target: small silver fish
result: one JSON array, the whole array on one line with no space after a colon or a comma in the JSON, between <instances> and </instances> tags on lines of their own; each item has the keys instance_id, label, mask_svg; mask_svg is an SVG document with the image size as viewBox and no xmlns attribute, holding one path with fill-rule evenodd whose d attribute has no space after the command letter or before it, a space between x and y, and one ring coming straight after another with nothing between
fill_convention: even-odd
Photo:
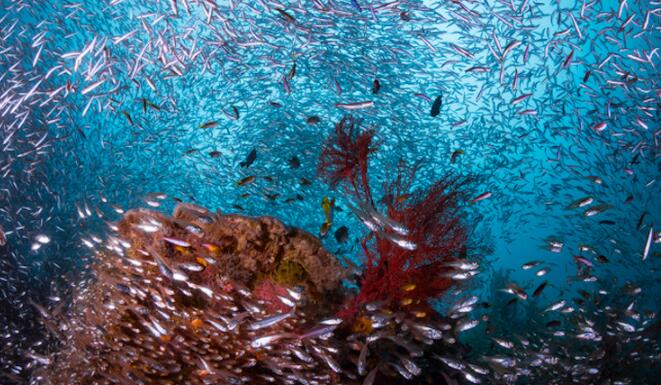
<instances>
[{"instance_id":1,"label":"small silver fish","mask_svg":"<svg viewBox=\"0 0 661 385\"><path fill-rule=\"evenodd\" d=\"M504 339L493 337L495 338L492 338L498 345L506 349L511 349L515 346L514 345L511 341L504 340Z\"/></svg>"},{"instance_id":2,"label":"small silver fish","mask_svg":"<svg viewBox=\"0 0 661 385\"><path fill-rule=\"evenodd\" d=\"M533 267L537 266L543 262L544 261L535 260L526 263L522 265L522 269L524 270L528 270L533 268Z\"/></svg>"},{"instance_id":3,"label":"small silver fish","mask_svg":"<svg viewBox=\"0 0 661 385\"><path fill-rule=\"evenodd\" d=\"M653 227L654 226L650 226L649 232L647 238L643 251L642 256L642 260L644 261L648 257L652 242L654 232Z\"/></svg>"},{"instance_id":4,"label":"small silver fish","mask_svg":"<svg viewBox=\"0 0 661 385\"><path fill-rule=\"evenodd\" d=\"M457 332L461 332L469 330L474 328L479 325L479 320L471 320L467 319L459 323L456 328Z\"/></svg>"},{"instance_id":5,"label":"small silver fish","mask_svg":"<svg viewBox=\"0 0 661 385\"><path fill-rule=\"evenodd\" d=\"M272 344L277 341L288 336L290 334L286 333L281 333L279 334L271 335L260 337L251 341L251 347L255 348L256 349L271 345Z\"/></svg>"},{"instance_id":6,"label":"small silver fish","mask_svg":"<svg viewBox=\"0 0 661 385\"><path fill-rule=\"evenodd\" d=\"M364 109L369 108L374 106L374 102L372 101L359 101L361 102L343 103L336 103L335 107L338 108L348 110L353 110Z\"/></svg>"},{"instance_id":7,"label":"small silver fish","mask_svg":"<svg viewBox=\"0 0 661 385\"><path fill-rule=\"evenodd\" d=\"M462 370L466 368L463 362L451 358L440 356L434 354L432 357L438 360L439 360L452 369L458 370Z\"/></svg>"},{"instance_id":8,"label":"small silver fish","mask_svg":"<svg viewBox=\"0 0 661 385\"><path fill-rule=\"evenodd\" d=\"M163 236L163 240L174 245L186 248L191 246L191 244L189 242L178 239Z\"/></svg>"},{"instance_id":9,"label":"small silver fish","mask_svg":"<svg viewBox=\"0 0 661 385\"><path fill-rule=\"evenodd\" d=\"M278 314L265 318L250 324L249 327L250 330L257 330L268 327L272 326L292 316L294 314L291 310L290 312Z\"/></svg>"},{"instance_id":10,"label":"small silver fish","mask_svg":"<svg viewBox=\"0 0 661 385\"><path fill-rule=\"evenodd\" d=\"M549 268L548 268L543 268L539 270L534 274L539 277L546 275L550 270Z\"/></svg>"},{"instance_id":11,"label":"small silver fish","mask_svg":"<svg viewBox=\"0 0 661 385\"><path fill-rule=\"evenodd\" d=\"M406 239L383 232L380 232L379 234L397 245L402 248L408 250L413 250L417 249L417 245L414 243Z\"/></svg>"},{"instance_id":12,"label":"small silver fish","mask_svg":"<svg viewBox=\"0 0 661 385\"><path fill-rule=\"evenodd\" d=\"M544 312L552 311L555 311L560 309L565 306L566 302L565 300L561 300L551 304L546 310L545 308Z\"/></svg>"}]
</instances>

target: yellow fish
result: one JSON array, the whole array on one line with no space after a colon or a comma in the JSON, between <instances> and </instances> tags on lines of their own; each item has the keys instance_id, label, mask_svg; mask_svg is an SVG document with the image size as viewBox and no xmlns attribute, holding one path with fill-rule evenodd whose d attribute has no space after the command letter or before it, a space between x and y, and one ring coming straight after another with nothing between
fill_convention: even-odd
<instances>
[{"instance_id":1,"label":"yellow fish","mask_svg":"<svg viewBox=\"0 0 661 385\"><path fill-rule=\"evenodd\" d=\"M329 223L332 223L333 219L333 212L335 201L335 199L330 199L327 197L323 197L321 205L323 210L325 214L325 221Z\"/></svg>"},{"instance_id":2,"label":"yellow fish","mask_svg":"<svg viewBox=\"0 0 661 385\"><path fill-rule=\"evenodd\" d=\"M331 223L329 222L325 222L321 225L320 230L320 237L322 237L326 236L329 231L331 227Z\"/></svg>"},{"instance_id":3,"label":"yellow fish","mask_svg":"<svg viewBox=\"0 0 661 385\"><path fill-rule=\"evenodd\" d=\"M335 199L329 199L327 196L322 199L321 205L324 212L325 220L320 229L320 237L323 237L330 231L333 219L333 212L335 201Z\"/></svg>"}]
</instances>

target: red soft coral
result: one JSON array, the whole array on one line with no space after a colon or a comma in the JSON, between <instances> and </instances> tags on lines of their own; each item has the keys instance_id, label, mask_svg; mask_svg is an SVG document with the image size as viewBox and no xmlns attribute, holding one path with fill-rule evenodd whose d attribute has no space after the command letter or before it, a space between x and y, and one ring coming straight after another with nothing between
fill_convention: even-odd
<instances>
[{"instance_id":1,"label":"red soft coral","mask_svg":"<svg viewBox=\"0 0 661 385\"><path fill-rule=\"evenodd\" d=\"M463 192L467 179L448 175L424 191L410 192L418 165L409 169L400 164L397 176L386 188L386 198L382 201L386 205L388 218L408 229L406 240L416 245L414 250L401 247L389 238L402 236L387 228L378 233L371 233L363 239L362 246L366 261L359 293L342 313L342 317L352 317L360 305L379 300L411 308L428 308L427 300L438 297L454 283L448 275L452 270L448 263L465 256L468 233L462 221L461 204L467 200ZM328 177L332 188L344 181L349 192L363 203L375 209L367 176L368 155L375 151L377 147L371 147L371 140L374 134L372 130L356 133L357 123L351 118L344 118L336 127L336 136L330 139L322 153L320 169L322 175Z\"/></svg>"},{"instance_id":2,"label":"red soft coral","mask_svg":"<svg viewBox=\"0 0 661 385\"><path fill-rule=\"evenodd\" d=\"M346 116L335 126L335 135L330 137L322 150L318 170L320 175L327 178L332 189L342 182L347 183L351 193L356 194L359 200L364 200L371 203L372 201L367 175L368 159L369 155L377 150L378 146L372 144L375 131L370 129L359 132L358 128L359 124L352 116Z\"/></svg>"},{"instance_id":3,"label":"red soft coral","mask_svg":"<svg viewBox=\"0 0 661 385\"><path fill-rule=\"evenodd\" d=\"M466 251L467 232L460 219L459 207L464 199L461 189L466 180L448 176L433 184L428 190L415 193L405 199L394 199L388 205L387 216L403 225L409 232L406 238L417 246L414 250L407 250L380 235L376 234L374 248L378 257L376 264L368 265L358 298L361 303L388 298L397 302L406 297L415 301L436 297L444 292L453 282L446 274L452 269L446 264L457 259ZM402 290L403 286L414 284L416 289Z\"/></svg>"}]
</instances>

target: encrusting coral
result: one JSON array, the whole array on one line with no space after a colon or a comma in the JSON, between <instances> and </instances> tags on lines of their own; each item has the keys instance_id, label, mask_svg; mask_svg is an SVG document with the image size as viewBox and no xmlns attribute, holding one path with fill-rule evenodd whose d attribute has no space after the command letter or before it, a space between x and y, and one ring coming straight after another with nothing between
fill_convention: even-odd
<instances>
[{"instance_id":1,"label":"encrusting coral","mask_svg":"<svg viewBox=\"0 0 661 385\"><path fill-rule=\"evenodd\" d=\"M297 375L316 383L336 383L340 377L329 368L321 369L308 355L325 356L323 340L314 340L317 315L338 307L344 271L335 257L325 251L318 240L304 231L288 227L274 218L212 214L200 207L188 204L179 204L172 217L153 211L143 209L128 211L116 225L117 237L110 237L105 250L99 250L92 268L94 275L93 283L75 297L70 312L58 324L63 347L37 375L43 383L64 384L157 383L161 384L202 383L268 383L271 379ZM319 352L299 353L307 359L293 365L292 354L311 342ZM275 349L276 342L280 342L281 349Z\"/></svg>"}]
</instances>

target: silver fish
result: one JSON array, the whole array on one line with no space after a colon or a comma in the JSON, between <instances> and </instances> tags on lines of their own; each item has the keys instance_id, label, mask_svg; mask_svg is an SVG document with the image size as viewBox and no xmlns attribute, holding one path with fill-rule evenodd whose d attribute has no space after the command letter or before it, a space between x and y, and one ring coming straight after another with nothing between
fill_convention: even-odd
<instances>
[{"instance_id":1,"label":"silver fish","mask_svg":"<svg viewBox=\"0 0 661 385\"><path fill-rule=\"evenodd\" d=\"M251 330L257 330L268 327L272 326L284 320L293 316L294 314L292 310L290 312L278 314L262 319L250 324L248 328Z\"/></svg>"}]
</instances>

